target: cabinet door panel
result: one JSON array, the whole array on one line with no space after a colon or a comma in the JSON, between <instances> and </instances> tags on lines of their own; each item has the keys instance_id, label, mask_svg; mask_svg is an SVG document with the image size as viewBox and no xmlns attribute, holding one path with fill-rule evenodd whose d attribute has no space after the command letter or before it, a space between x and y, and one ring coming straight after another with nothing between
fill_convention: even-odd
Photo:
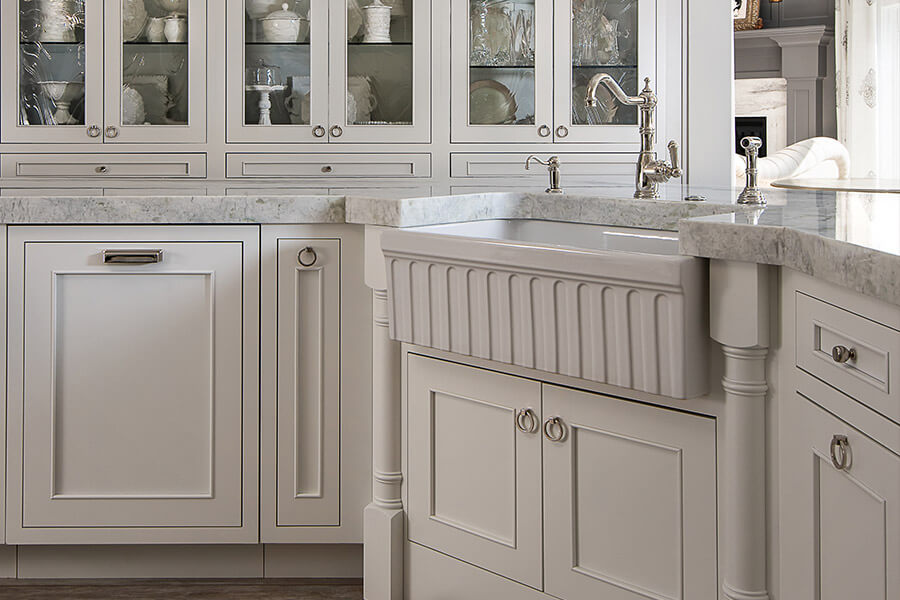
<instances>
[{"instance_id":1,"label":"cabinet door panel","mask_svg":"<svg viewBox=\"0 0 900 600\"><path fill-rule=\"evenodd\" d=\"M255 438L255 385L245 367L256 362L255 353L244 354L256 330L254 302L248 302L257 287L245 253L255 251L255 235L209 242L200 240L169 241L158 230L144 238L142 228L111 228L103 233L112 241L53 241L53 235L23 242L27 229L16 230L10 277L22 303L11 306L10 367L24 374L10 383L12 461L10 485L21 490L20 513L12 515L17 531L10 537L22 542L90 543L94 541L183 540L175 530L183 528L218 528L219 540L243 541L256 527L246 524L248 504L255 512L256 500L248 495L245 478L255 478ZM147 260L147 251L162 251L160 260ZM235 533L230 539L223 535L227 528Z\"/></svg>"},{"instance_id":2,"label":"cabinet door panel","mask_svg":"<svg viewBox=\"0 0 900 600\"><path fill-rule=\"evenodd\" d=\"M375 9L368 15L364 15L369 4L358 0L330 0L330 65L329 141L347 143L377 143L428 142L430 137L431 93L431 0L393 0L383 3L391 7L390 16L381 18L386 27L367 29L366 20L379 21L379 9Z\"/></svg>"},{"instance_id":3,"label":"cabinet door panel","mask_svg":"<svg viewBox=\"0 0 900 600\"><path fill-rule=\"evenodd\" d=\"M207 0L187 0L185 15L167 14L162 7L149 2L137 3L133 0L107 0L105 4L105 114L104 141L119 143L139 142L158 143L166 142L201 143L206 141L207 93ZM148 17L147 25L140 29L143 19ZM218 3L214 3L213 8L219 11Z\"/></svg>"},{"instance_id":4,"label":"cabinet door panel","mask_svg":"<svg viewBox=\"0 0 900 600\"><path fill-rule=\"evenodd\" d=\"M544 441L544 507L546 591L561 598L599 597L620 599L655 598L716 599L716 547L715 421L706 418L592 394L546 385L543 392L545 420L559 416L566 430L562 442Z\"/></svg>"},{"instance_id":5,"label":"cabinet door panel","mask_svg":"<svg viewBox=\"0 0 900 600\"><path fill-rule=\"evenodd\" d=\"M102 142L103 96L103 2L69 3L75 6L74 14L67 14L62 3L47 6L47 10L36 0L6 0L0 4L0 21L3 25L0 37L0 70L3 74L3 85L0 91L0 109L2 116L2 138L4 142L42 142L95 144Z\"/></svg>"},{"instance_id":6,"label":"cabinet door panel","mask_svg":"<svg viewBox=\"0 0 900 600\"><path fill-rule=\"evenodd\" d=\"M227 133L229 142L327 143L328 122L328 35L329 7L326 1L289 4L289 11L298 11L297 36L293 36L294 28L275 27L262 21L269 13L281 8L281 2L259 2L255 0L226 0L227 22ZM258 67L275 67L270 87L261 79L268 71L257 72Z\"/></svg>"},{"instance_id":7,"label":"cabinet door panel","mask_svg":"<svg viewBox=\"0 0 900 600\"><path fill-rule=\"evenodd\" d=\"M588 109L585 105L587 83L594 74L603 73L610 74L629 95L635 95L644 87L643 78L649 76L654 89L661 93L659 75L656 66L657 40L656 29L656 0L611 0L603 5L602 16L593 5L582 0L563 0L556 8L555 67L555 142L616 144L623 151L629 146L639 150L638 109L619 104L603 86L597 92L600 107Z\"/></svg>"},{"instance_id":8,"label":"cabinet door panel","mask_svg":"<svg viewBox=\"0 0 900 600\"><path fill-rule=\"evenodd\" d=\"M278 337L277 426L278 430L277 465L277 526L340 524L340 287L340 240L280 239L278 243ZM311 266L302 266L300 259Z\"/></svg>"},{"instance_id":9,"label":"cabinet door panel","mask_svg":"<svg viewBox=\"0 0 900 600\"><path fill-rule=\"evenodd\" d=\"M886 600L900 595L900 458L852 427L820 408L801 394L786 399L782 407L781 482L782 596L799 600L835 600L849 598L864 600ZM831 447L835 435L846 435L849 446L849 467L838 470L832 462Z\"/></svg>"},{"instance_id":10,"label":"cabinet door panel","mask_svg":"<svg viewBox=\"0 0 900 600\"><path fill-rule=\"evenodd\" d=\"M452 142L552 142L553 108L553 0L526 0L519 2L500 3L483 0L451 0L451 102Z\"/></svg>"},{"instance_id":11,"label":"cabinet door panel","mask_svg":"<svg viewBox=\"0 0 900 600\"><path fill-rule=\"evenodd\" d=\"M533 411L536 426L540 416L540 385L536 382L412 355L409 359L409 538L414 541L539 589L542 585L540 513L541 509L540 438L538 432L526 433L516 427L516 412L527 407Z\"/></svg>"}]
</instances>

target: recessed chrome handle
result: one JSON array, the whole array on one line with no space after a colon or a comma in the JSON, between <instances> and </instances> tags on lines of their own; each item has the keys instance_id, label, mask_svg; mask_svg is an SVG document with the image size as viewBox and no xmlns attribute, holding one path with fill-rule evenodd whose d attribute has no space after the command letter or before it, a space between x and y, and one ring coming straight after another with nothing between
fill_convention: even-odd
<instances>
[{"instance_id":1,"label":"recessed chrome handle","mask_svg":"<svg viewBox=\"0 0 900 600\"><path fill-rule=\"evenodd\" d=\"M315 265L318 259L317 253L314 248L307 246L301 250L298 254L298 261L300 265L307 268L311 267Z\"/></svg>"},{"instance_id":2,"label":"recessed chrome handle","mask_svg":"<svg viewBox=\"0 0 900 600\"><path fill-rule=\"evenodd\" d=\"M119 133L118 128L112 125L107 127L105 131L105 136L108 138L114 138L118 137Z\"/></svg>"},{"instance_id":3,"label":"recessed chrome handle","mask_svg":"<svg viewBox=\"0 0 900 600\"><path fill-rule=\"evenodd\" d=\"M104 165L100 165L100 166L95 167L95 172L99 174L104 174L108 172L109 170L108 166Z\"/></svg>"},{"instance_id":4,"label":"recessed chrome handle","mask_svg":"<svg viewBox=\"0 0 900 600\"><path fill-rule=\"evenodd\" d=\"M544 435L549 441L559 443L563 442L566 438L568 434L567 427L559 416L549 418L544 422L543 429Z\"/></svg>"},{"instance_id":5,"label":"recessed chrome handle","mask_svg":"<svg viewBox=\"0 0 900 600\"><path fill-rule=\"evenodd\" d=\"M96 138L100 136L102 132L101 128L96 125L91 125L87 130L87 135L92 138Z\"/></svg>"},{"instance_id":6,"label":"recessed chrome handle","mask_svg":"<svg viewBox=\"0 0 900 600\"><path fill-rule=\"evenodd\" d=\"M161 263L163 259L163 250L159 249L143 250L144 249L132 250L120 250L104 250L102 253L102 262L105 264L152 264Z\"/></svg>"},{"instance_id":7,"label":"recessed chrome handle","mask_svg":"<svg viewBox=\"0 0 900 600\"><path fill-rule=\"evenodd\" d=\"M325 136L327 132L324 126L318 125L312 131L313 135L318 138L321 138Z\"/></svg>"},{"instance_id":8,"label":"recessed chrome handle","mask_svg":"<svg viewBox=\"0 0 900 600\"><path fill-rule=\"evenodd\" d=\"M842 345L835 345L832 350L832 358L836 363L843 364L848 362L857 360L857 352L855 348L848 348Z\"/></svg>"},{"instance_id":9,"label":"recessed chrome handle","mask_svg":"<svg viewBox=\"0 0 900 600\"><path fill-rule=\"evenodd\" d=\"M831 459L835 468L839 470L845 470L849 469L852 463L852 451L847 436L835 434L832 439L830 446Z\"/></svg>"},{"instance_id":10,"label":"recessed chrome handle","mask_svg":"<svg viewBox=\"0 0 900 600\"><path fill-rule=\"evenodd\" d=\"M539 427L539 421L534 411L530 408L519 409L516 415L516 426L522 433L529 434L533 434L537 432Z\"/></svg>"},{"instance_id":11,"label":"recessed chrome handle","mask_svg":"<svg viewBox=\"0 0 900 600\"><path fill-rule=\"evenodd\" d=\"M338 125L334 125L333 127L332 125L330 132L331 136L336 138L341 137L343 133L343 129Z\"/></svg>"},{"instance_id":12,"label":"recessed chrome handle","mask_svg":"<svg viewBox=\"0 0 900 600\"><path fill-rule=\"evenodd\" d=\"M538 129L538 135L541 137L548 137L551 135L552 131L550 127L548 125L544 124L545 125L541 125Z\"/></svg>"},{"instance_id":13,"label":"recessed chrome handle","mask_svg":"<svg viewBox=\"0 0 900 600\"><path fill-rule=\"evenodd\" d=\"M568 128L564 126L560 125L561 126L557 127L556 132L557 137L564 138L568 136L569 132Z\"/></svg>"}]
</instances>

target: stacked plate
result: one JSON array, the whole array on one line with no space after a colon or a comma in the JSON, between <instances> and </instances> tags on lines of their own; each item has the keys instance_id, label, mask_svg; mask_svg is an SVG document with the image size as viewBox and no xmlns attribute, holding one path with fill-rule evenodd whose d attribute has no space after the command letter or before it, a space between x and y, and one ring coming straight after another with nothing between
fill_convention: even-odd
<instances>
[{"instance_id":1,"label":"stacked plate","mask_svg":"<svg viewBox=\"0 0 900 600\"><path fill-rule=\"evenodd\" d=\"M506 86L499 82L490 79L472 82L470 86L470 124L477 125L510 124L515 122L518 108L514 95Z\"/></svg>"}]
</instances>

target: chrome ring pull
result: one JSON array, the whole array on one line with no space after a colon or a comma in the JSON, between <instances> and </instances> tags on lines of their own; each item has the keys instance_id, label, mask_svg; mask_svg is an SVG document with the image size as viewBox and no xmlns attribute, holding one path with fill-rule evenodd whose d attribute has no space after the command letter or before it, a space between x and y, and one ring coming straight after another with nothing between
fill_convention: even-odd
<instances>
[{"instance_id":1,"label":"chrome ring pull","mask_svg":"<svg viewBox=\"0 0 900 600\"><path fill-rule=\"evenodd\" d=\"M106 128L105 135L108 138L116 138L119 134L117 127L111 125Z\"/></svg>"},{"instance_id":2,"label":"chrome ring pull","mask_svg":"<svg viewBox=\"0 0 900 600\"><path fill-rule=\"evenodd\" d=\"M539 423L537 416L531 408L525 408L519 410L516 415L516 426L522 433L529 434L533 434L538 431Z\"/></svg>"},{"instance_id":3,"label":"chrome ring pull","mask_svg":"<svg viewBox=\"0 0 900 600\"><path fill-rule=\"evenodd\" d=\"M340 126L336 125L333 125L330 130L331 136L336 138L341 136L343 134L343 130Z\"/></svg>"},{"instance_id":4,"label":"chrome ring pull","mask_svg":"<svg viewBox=\"0 0 900 600\"><path fill-rule=\"evenodd\" d=\"M327 132L324 126L318 125L312 131L312 132L315 137L320 138L324 137L327 133Z\"/></svg>"},{"instance_id":5,"label":"chrome ring pull","mask_svg":"<svg viewBox=\"0 0 900 600\"><path fill-rule=\"evenodd\" d=\"M556 131L556 135L561 138L564 138L568 136L569 132L568 128L564 126L560 125L557 129Z\"/></svg>"},{"instance_id":6,"label":"chrome ring pull","mask_svg":"<svg viewBox=\"0 0 900 600\"><path fill-rule=\"evenodd\" d=\"M87 130L87 135L92 138L96 138L100 136L102 132L101 128L96 125L91 125Z\"/></svg>"},{"instance_id":7,"label":"chrome ring pull","mask_svg":"<svg viewBox=\"0 0 900 600\"><path fill-rule=\"evenodd\" d=\"M315 265L318 259L317 253L313 248L308 246L302 249L298 254L298 261L300 265L307 268L311 267ZM304 255L309 255L310 258L304 260Z\"/></svg>"},{"instance_id":8,"label":"chrome ring pull","mask_svg":"<svg viewBox=\"0 0 900 600\"><path fill-rule=\"evenodd\" d=\"M844 364L848 362L857 360L857 352L855 348L848 348L842 345L835 345L832 350L832 357L835 363Z\"/></svg>"},{"instance_id":9,"label":"chrome ring pull","mask_svg":"<svg viewBox=\"0 0 900 600\"><path fill-rule=\"evenodd\" d=\"M549 418L544 422L543 429L544 435L549 441L558 443L563 442L566 438L568 433L565 424L559 416Z\"/></svg>"},{"instance_id":10,"label":"chrome ring pull","mask_svg":"<svg viewBox=\"0 0 900 600\"><path fill-rule=\"evenodd\" d=\"M847 436L834 434L830 446L831 459L834 466L837 470L845 470L849 469L852 463L852 454L849 442Z\"/></svg>"},{"instance_id":11,"label":"chrome ring pull","mask_svg":"<svg viewBox=\"0 0 900 600\"><path fill-rule=\"evenodd\" d=\"M538 129L538 135L541 137L548 137L550 136L552 132L551 128L547 125L545 124L546 125L541 125Z\"/></svg>"}]
</instances>

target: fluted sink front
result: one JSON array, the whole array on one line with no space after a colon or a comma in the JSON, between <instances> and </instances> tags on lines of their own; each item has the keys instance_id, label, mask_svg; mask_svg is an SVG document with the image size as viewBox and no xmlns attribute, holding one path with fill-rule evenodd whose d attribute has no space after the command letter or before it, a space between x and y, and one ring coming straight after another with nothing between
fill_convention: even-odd
<instances>
[{"instance_id":1,"label":"fluted sink front","mask_svg":"<svg viewBox=\"0 0 900 600\"><path fill-rule=\"evenodd\" d=\"M514 219L419 227L386 232L381 239L386 261L392 338L400 341L670 397L687 398L705 394L708 345L706 260L678 255L677 234L638 229Z\"/></svg>"}]
</instances>

